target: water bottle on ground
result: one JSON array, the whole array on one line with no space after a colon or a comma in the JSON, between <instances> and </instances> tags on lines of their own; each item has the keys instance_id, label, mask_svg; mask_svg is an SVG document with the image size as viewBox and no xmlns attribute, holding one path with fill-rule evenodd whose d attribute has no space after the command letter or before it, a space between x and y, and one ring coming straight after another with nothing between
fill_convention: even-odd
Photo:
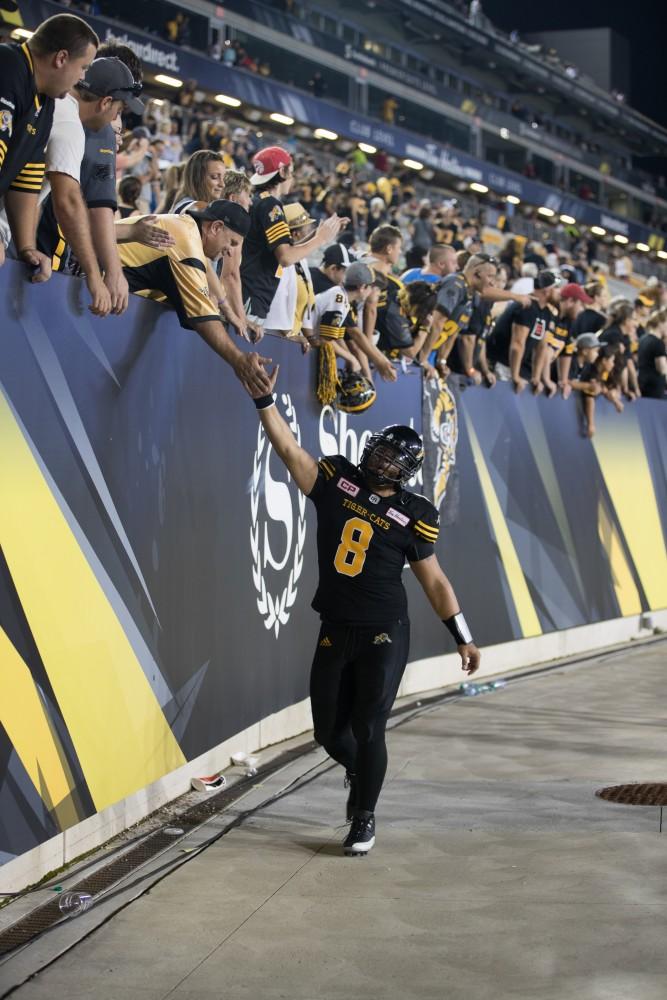
<instances>
[{"instance_id":1,"label":"water bottle on ground","mask_svg":"<svg viewBox=\"0 0 667 1000\"><path fill-rule=\"evenodd\" d=\"M507 682L504 680L495 680L497 681L479 683L465 682L460 685L459 690L463 696L469 697L492 692L505 687Z\"/></svg>"},{"instance_id":2,"label":"water bottle on ground","mask_svg":"<svg viewBox=\"0 0 667 1000\"><path fill-rule=\"evenodd\" d=\"M76 916L84 912L89 909L93 901L93 897L89 893L72 891L63 893L59 898L59 906L61 913L66 916Z\"/></svg>"}]
</instances>

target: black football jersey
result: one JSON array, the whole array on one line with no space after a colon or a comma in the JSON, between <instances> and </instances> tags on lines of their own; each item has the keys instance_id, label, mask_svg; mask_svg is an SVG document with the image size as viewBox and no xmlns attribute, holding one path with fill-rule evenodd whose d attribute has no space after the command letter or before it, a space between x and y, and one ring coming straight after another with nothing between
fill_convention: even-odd
<instances>
[{"instance_id":1,"label":"black football jersey","mask_svg":"<svg viewBox=\"0 0 667 1000\"><path fill-rule=\"evenodd\" d=\"M254 199L250 212L250 229L243 242L241 267L242 295L250 314L264 319L267 315L278 286L282 270L275 256L275 249L282 244L291 244L291 238L282 203L276 198L265 192Z\"/></svg>"},{"instance_id":2,"label":"black football jersey","mask_svg":"<svg viewBox=\"0 0 667 1000\"><path fill-rule=\"evenodd\" d=\"M54 99L37 93L32 55L26 42L20 45L0 44L0 197L10 190L34 194L40 193L45 171L45 149L51 130L55 105Z\"/></svg>"},{"instance_id":3,"label":"black football jersey","mask_svg":"<svg viewBox=\"0 0 667 1000\"><path fill-rule=\"evenodd\" d=\"M319 572L319 585L311 606L328 622L352 625L378 625L407 619L407 598L402 581L402 572L406 561L417 562L432 555L439 530L439 516L437 510L426 498L403 489L388 497L381 497L369 491L359 470L341 455L319 459L317 480L309 496L317 509L317 537Z\"/></svg>"}]
</instances>

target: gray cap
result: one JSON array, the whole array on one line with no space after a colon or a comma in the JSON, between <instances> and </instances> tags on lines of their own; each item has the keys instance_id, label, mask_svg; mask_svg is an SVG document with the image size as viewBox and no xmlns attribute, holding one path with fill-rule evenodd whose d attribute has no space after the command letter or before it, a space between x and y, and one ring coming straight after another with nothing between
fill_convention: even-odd
<instances>
[{"instance_id":1,"label":"gray cap","mask_svg":"<svg viewBox=\"0 0 667 1000\"><path fill-rule=\"evenodd\" d=\"M141 91L141 84L136 84L129 68L118 57L102 57L93 61L87 71L84 79L76 85L78 89L85 90L99 97L111 97L115 100L122 100L130 111L136 114L142 114L146 106L136 97Z\"/></svg>"},{"instance_id":2,"label":"gray cap","mask_svg":"<svg viewBox=\"0 0 667 1000\"><path fill-rule=\"evenodd\" d=\"M596 347L600 347L600 341L598 335L594 333L581 333L576 339L576 349L582 349Z\"/></svg>"},{"instance_id":3,"label":"gray cap","mask_svg":"<svg viewBox=\"0 0 667 1000\"><path fill-rule=\"evenodd\" d=\"M347 267L343 281L343 287L350 289L354 289L359 288L363 285L372 284L374 280L374 273L368 265L360 262L354 262Z\"/></svg>"}]
</instances>

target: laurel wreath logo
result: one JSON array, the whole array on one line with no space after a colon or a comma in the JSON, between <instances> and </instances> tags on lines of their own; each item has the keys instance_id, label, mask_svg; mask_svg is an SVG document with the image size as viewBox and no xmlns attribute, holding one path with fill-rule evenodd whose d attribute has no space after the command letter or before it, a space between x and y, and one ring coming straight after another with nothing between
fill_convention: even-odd
<instances>
[{"instance_id":1,"label":"laurel wreath logo","mask_svg":"<svg viewBox=\"0 0 667 1000\"><path fill-rule=\"evenodd\" d=\"M264 625L267 630L274 629L276 639L281 625L288 624L291 609L295 602L298 593L297 586L303 567L303 552L306 534L306 496L299 490L298 497L298 521L296 535L296 545L287 584L281 592L275 595L268 591L262 571L262 564L258 515L262 460L267 443L267 439L260 422L258 429L257 444L253 462L253 472L250 491L251 513L250 543L252 555L252 576L257 595L257 608L264 621ZM283 394L281 398L285 409L285 417L299 445L301 444L301 434L294 407L289 394Z\"/></svg>"}]
</instances>

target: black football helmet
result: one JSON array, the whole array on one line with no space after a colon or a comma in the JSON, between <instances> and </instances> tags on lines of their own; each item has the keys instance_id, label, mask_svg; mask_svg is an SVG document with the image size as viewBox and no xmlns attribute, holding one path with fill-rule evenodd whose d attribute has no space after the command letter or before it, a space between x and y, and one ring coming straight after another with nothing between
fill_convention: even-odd
<instances>
[{"instance_id":1,"label":"black football helmet","mask_svg":"<svg viewBox=\"0 0 667 1000\"><path fill-rule=\"evenodd\" d=\"M403 485L417 473L421 466L424 458L424 448L420 436L410 427L403 425L390 425L370 437L363 451L359 466L361 473L382 484L397 486ZM398 471L393 474L389 471L392 467Z\"/></svg>"},{"instance_id":2,"label":"black football helmet","mask_svg":"<svg viewBox=\"0 0 667 1000\"><path fill-rule=\"evenodd\" d=\"M376 391L372 383L360 373L343 371L339 374L338 389L336 403L337 408L349 413L362 412L372 405L376 398Z\"/></svg>"}]
</instances>

